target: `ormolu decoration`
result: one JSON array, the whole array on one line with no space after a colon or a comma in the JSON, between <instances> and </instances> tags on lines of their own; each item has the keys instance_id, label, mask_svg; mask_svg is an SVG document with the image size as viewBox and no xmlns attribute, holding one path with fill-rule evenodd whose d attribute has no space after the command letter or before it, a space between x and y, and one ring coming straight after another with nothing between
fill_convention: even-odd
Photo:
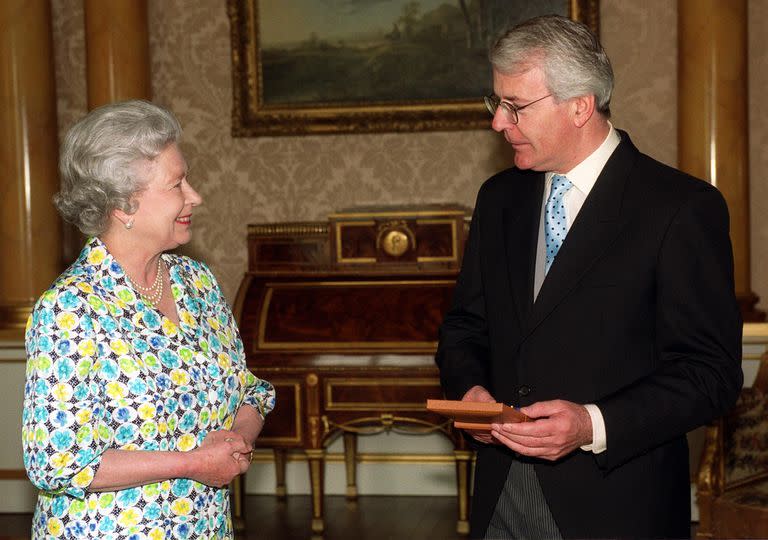
<instances>
[{"instance_id":1,"label":"ormolu decoration","mask_svg":"<svg viewBox=\"0 0 768 540\"><path fill-rule=\"evenodd\" d=\"M728 413L707 427L703 453L698 472L696 489L699 512L699 525L697 529L697 538L764 538L768 532L768 498L765 493L768 482L768 436L768 353L763 353L753 386L742 389L736 404Z\"/></svg>"},{"instance_id":2,"label":"ormolu decoration","mask_svg":"<svg viewBox=\"0 0 768 540\"><path fill-rule=\"evenodd\" d=\"M446 419L425 409L426 398L442 398L438 374L433 360L439 323L449 306L463 251L468 210L455 205L350 210L333 213L327 222L250 225L248 239L249 267L234 304L250 368L275 385L279 400L256 444L274 450L278 484L276 493L285 496L285 450L303 449L308 460L312 491L312 531L323 532L323 480L326 443L340 434L344 435L348 498L356 498L356 435L392 430L412 434L440 432L448 436L457 448L458 530L466 533L468 521L469 460L463 437L452 429Z\"/></svg>"},{"instance_id":3,"label":"ormolu decoration","mask_svg":"<svg viewBox=\"0 0 768 540\"><path fill-rule=\"evenodd\" d=\"M412 231L409 229L404 221L396 221L380 224L377 239L377 246L381 249L388 255L394 257L400 257L410 249L415 249L415 237Z\"/></svg>"}]
</instances>

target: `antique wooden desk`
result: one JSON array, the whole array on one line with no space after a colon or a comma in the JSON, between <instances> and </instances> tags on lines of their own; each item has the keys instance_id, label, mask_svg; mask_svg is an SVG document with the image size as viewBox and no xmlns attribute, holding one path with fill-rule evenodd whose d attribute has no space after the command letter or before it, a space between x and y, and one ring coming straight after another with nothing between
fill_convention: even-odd
<instances>
[{"instance_id":1,"label":"antique wooden desk","mask_svg":"<svg viewBox=\"0 0 768 540\"><path fill-rule=\"evenodd\" d=\"M276 386L277 404L256 444L274 450L278 496L285 496L286 449L303 449L309 464L313 510L312 532L323 533L324 454L327 443L340 434L344 437L348 498L356 498L356 434L394 429L416 433L442 432L454 442L458 492L458 532L468 533L468 483L472 454L447 420L425 410L425 399L442 397L434 356L438 327L449 306L464 247L468 214L464 208L452 205L417 208L361 209L331 214L327 222L280 223L248 226L249 267L236 297L234 310L239 322L249 367ZM241 517L242 483L235 488L234 518Z\"/></svg>"}]
</instances>

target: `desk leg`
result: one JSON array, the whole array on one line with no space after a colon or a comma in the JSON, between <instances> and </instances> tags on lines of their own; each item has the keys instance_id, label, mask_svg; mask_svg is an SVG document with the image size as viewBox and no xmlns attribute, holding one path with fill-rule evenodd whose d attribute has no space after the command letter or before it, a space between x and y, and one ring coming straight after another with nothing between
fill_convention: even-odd
<instances>
[{"instance_id":1,"label":"desk leg","mask_svg":"<svg viewBox=\"0 0 768 540\"><path fill-rule=\"evenodd\" d=\"M286 481L286 457L287 451L284 449L273 449L275 467L276 483L275 494L279 500L285 500L287 496Z\"/></svg>"},{"instance_id":2,"label":"desk leg","mask_svg":"<svg viewBox=\"0 0 768 540\"><path fill-rule=\"evenodd\" d=\"M244 506L245 488L245 474L243 474L234 478L231 484L230 501L232 505L232 511L233 525L235 532L241 532L245 530Z\"/></svg>"},{"instance_id":3,"label":"desk leg","mask_svg":"<svg viewBox=\"0 0 768 540\"><path fill-rule=\"evenodd\" d=\"M468 519L469 503L469 486L471 467L472 452L464 450L455 450L454 452L456 463L457 482L458 504L458 510L457 533L464 535L469 534L469 523Z\"/></svg>"},{"instance_id":4,"label":"desk leg","mask_svg":"<svg viewBox=\"0 0 768 540\"><path fill-rule=\"evenodd\" d=\"M346 431L343 436L345 458L346 476L346 498L349 500L356 500L358 495L356 483L356 471L357 449L357 434Z\"/></svg>"},{"instance_id":5,"label":"desk leg","mask_svg":"<svg viewBox=\"0 0 768 540\"><path fill-rule=\"evenodd\" d=\"M322 449L307 449L305 451L307 456L310 472L312 503L312 532L316 535L322 534L324 530L323 503L324 489L324 481L325 451Z\"/></svg>"}]
</instances>

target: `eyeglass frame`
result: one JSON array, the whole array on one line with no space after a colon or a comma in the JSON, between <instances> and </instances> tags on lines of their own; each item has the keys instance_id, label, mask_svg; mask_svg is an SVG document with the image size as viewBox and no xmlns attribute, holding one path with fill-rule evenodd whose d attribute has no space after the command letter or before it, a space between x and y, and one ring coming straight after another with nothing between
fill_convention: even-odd
<instances>
[{"instance_id":1,"label":"eyeglass frame","mask_svg":"<svg viewBox=\"0 0 768 540\"><path fill-rule=\"evenodd\" d=\"M503 111L507 114L511 123L516 125L519 121L519 117L518 112L548 97L554 96L551 93L521 106L516 105L499 97L492 93L483 97L484 103L487 109L492 116L494 117L499 107L502 107Z\"/></svg>"}]
</instances>

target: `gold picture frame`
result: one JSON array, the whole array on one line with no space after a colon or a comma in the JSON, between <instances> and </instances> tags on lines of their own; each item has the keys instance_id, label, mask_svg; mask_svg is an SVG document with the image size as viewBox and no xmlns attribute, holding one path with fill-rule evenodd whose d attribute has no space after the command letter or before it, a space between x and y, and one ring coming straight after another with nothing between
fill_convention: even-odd
<instances>
[{"instance_id":1,"label":"gold picture frame","mask_svg":"<svg viewBox=\"0 0 768 540\"><path fill-rule=\"evenodd\" d=\"M292 101L288 98L269 98L272 79L265 77L265 65L272 66L274 61L265 61L260 39L259 15L261 11L275 13L279 5L286 6L286 0L228 0L228 13L231 25L231 37L233 89L232 135L237 137L386 132L403 132L477 129L490 127L490 118L482 102L482 92L476 97L412 97L406 92L393 99L363 99L359 97ZM570 17L583 22L599 34L599 17L598 0L549 0L567 5ZM526 14L536 10L541 5L538 0L520 0L514 3L504 0L518 12L525 7ZM312 33L313 45L316 49L334 47ZM292 4L309 6L328 3L315 0L291 0ZM289 23L294 27L301 24L302 18L292 18ZM289 89L304 87L294 82L282 86ZM473 3L460 0L456 3L465 8ZM268 28L279 27L281 21L274 21ZM396 24L392 32L400 32ZM408 2L412 7L420 2ZM309 85L315 79L308 77Z\"/></svg>"}]
</instances>

